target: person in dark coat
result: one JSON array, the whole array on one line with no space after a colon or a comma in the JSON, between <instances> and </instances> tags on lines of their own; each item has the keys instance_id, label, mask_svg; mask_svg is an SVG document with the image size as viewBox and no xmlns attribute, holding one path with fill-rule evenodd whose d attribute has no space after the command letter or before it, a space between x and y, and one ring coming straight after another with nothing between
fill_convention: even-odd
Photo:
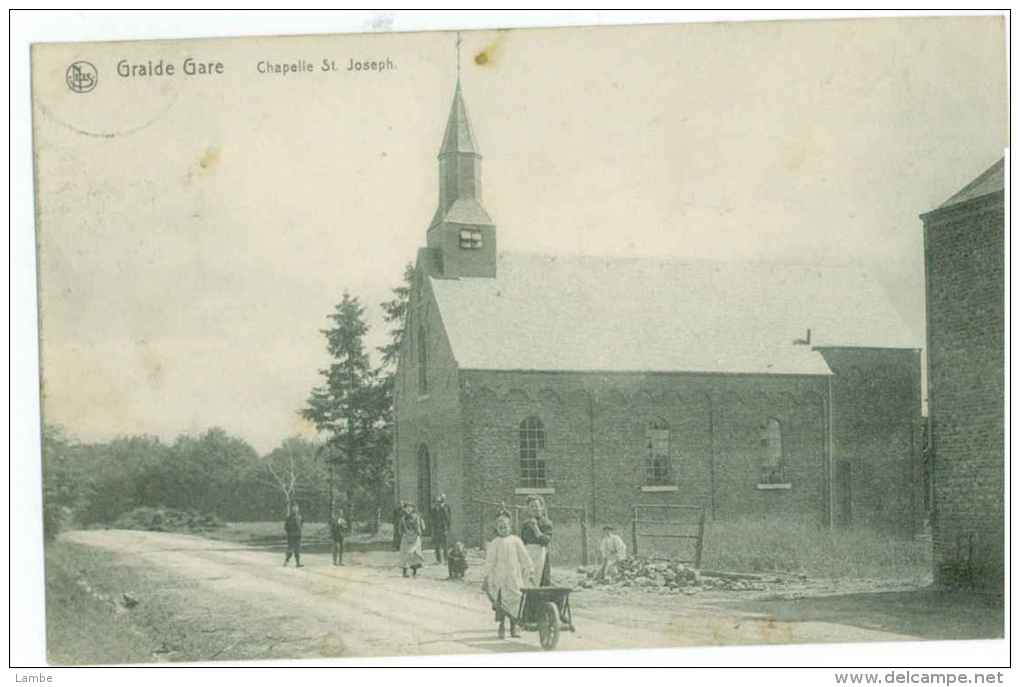
<instances>
[{"instance_id":1,"label":"person in dark coat","mask_svg":"<svg viewBox=\"0 0 1020 687\"><path fill-rule=\"evenodd\" d=\"M344 516L345 514L343 509L339 509L337 515L331 520L330 525L331 535L333 543L333 564L339 566L343 565L342 557L343 557L345 538L349 530L349 524Z\"/></svg>"},{"instance_id":2,"label":"person in dark coat","mask_svg":"<svg viewBox=\"0 0 1020 687\"><path fill-rule=\"evenodd\" d=\"M393 514L393 547L394 551L399 551L401 542L401 522L403 518L405 506L407 505L405 501L400 501Z\"/></svg>"},{"instance_id":3,"label":"person in dark coat","mask_svg":"<svg viewBox=\"0 0 1020 687\"><path fill-rule=\"evenodd\" d=\"M300 561L301 538L302 534L303 521L298 504L293 502L284 524L287 542L287 551L284 563L285 567L289 562L293 554L297 567L303 567Z\"/></svg>"},{"instance_id":4,"label":"person in dark coat","mask_svg":"<svg viewBox=\"0 0 1020 687\"><path fill-rule=\"evenodd\" d=\"M435 554L437 563L443 563L443 557L447 547L447 534L449 531L451 523L451 510L449 505L446 501L445 494L440 494L432 508L431 515L432 542L435 548Z\"/></svg>"}]
</instances>

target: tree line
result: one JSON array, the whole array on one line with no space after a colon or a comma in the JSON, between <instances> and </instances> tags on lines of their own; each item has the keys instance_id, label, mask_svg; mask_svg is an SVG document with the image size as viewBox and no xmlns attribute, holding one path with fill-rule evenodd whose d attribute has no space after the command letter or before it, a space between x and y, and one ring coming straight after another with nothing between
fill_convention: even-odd
<instances>
[{"instance_id":1,"label":"tree line","mask_svg":"<svg viewBox=\"0 0 1020 687\"><path fill-rule=\"evenodd\" d=\"M377 523L377 515L392 509L392 444L394 379L414 266L406 265L402 283L393 290L393 298L380 305L389 328L387 344L378 348L379 365L372 366L364 340L368 332L363 305L346 291L328 318L329 328L322 330L331 363L320 371L321 383L312 389L305 405L296 411L318 429L318 439L291 437L262 457L247 441L214 427L198 435L182 434L169 443L145 434L92 443L81 442L62 427L43 425L42 447L44 531L49 538L69 522L81 527L113 523L123 514L140 507L166 508L212 514L229 521L278 520L293 501L298 501L307 520L325 520L340 505L354 518Z\"/></svg>"}]
</instances>

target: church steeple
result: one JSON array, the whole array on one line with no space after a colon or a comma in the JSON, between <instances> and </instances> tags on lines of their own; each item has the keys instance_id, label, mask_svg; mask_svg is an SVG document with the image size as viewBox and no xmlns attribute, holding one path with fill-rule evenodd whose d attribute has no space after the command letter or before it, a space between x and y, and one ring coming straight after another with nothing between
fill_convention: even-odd
<instances>
[{"instance_id":1,"label":"church steeple","mask_svg":"<svg viewBox=\"0 0 1020 687\"><path fill-rule=\"evenodd\" d=\"M461 85L458 78L443 138L438 155L439 165L439 203L433 224L442 220L443 216L457 200L472 201L480 208L481 192L481 156L477 148L471 128L463 96Z\"/></svg>"},{"instance_id":2,"label":"church steeple","mask_svg":"<svg viewBox=\"0 0 1020 687\"><path fill-rule=\"evenodd\" d=\"M458 76L451 106L438 156L439 170L439 194L437 208L427 232L427 245L432 254L430 274L442 277L496 277L496 237L495 226L481 203L481 158L469 120L461 85L458 62Z\"/></svg>"}]
</instances>

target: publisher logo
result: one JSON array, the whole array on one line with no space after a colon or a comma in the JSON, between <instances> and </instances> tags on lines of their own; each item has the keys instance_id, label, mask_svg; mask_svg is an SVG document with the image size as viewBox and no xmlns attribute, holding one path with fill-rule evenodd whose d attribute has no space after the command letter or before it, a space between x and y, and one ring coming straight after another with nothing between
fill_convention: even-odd
<instances>
[{"instance_id":1,"label":"publisher logo","mask_svg":"<svg viewBox=\"0 0 1020 687\"><path fill-rule=\"evenodd\" d=\"M96 67L87 61L76 61L69 66L64 77L70 90L76 93L86 93L91 91L96 87L98 80L98 73Z\"/></svg>"}]
</instances>

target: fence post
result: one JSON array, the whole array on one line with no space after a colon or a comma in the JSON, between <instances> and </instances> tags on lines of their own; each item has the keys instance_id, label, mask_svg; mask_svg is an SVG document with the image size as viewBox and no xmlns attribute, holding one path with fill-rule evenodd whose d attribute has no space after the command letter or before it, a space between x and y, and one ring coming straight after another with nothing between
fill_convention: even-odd
<instances>
[{"instance_id":1,"label":"fence post","mask_svg":"<svg viewBox=\"0 0 1020 687\"><path fill-rule=\"evenodd\" d=\"M637 520L638 516L638 507L632 507L632 534L633 554L636 558L638 554L638 524Z\"/></svg>"},{"instance_id":2,"label":"fence post","mask_svg":"<svg viewBox=\"0 0 1020 687\"><path fill-rule=\"evenodd\" d=\"M694 567L700 570L702 556L704 535L705 521L705 509L702 508L699 520L698 529L698 534L695 555Z\"/></svg>"},{"instance_id":3,"label":"fence post","mask_svg":"<svg viewBox=\"0 0 1020 687\"><path fill-rule=\"evenodd\" d=\"M588 533L587 522L587 509L582 507L581 512L580 526L581 524L581 547L582 565L586 566L589 565Z\"/></svg>"}]
</instances>

